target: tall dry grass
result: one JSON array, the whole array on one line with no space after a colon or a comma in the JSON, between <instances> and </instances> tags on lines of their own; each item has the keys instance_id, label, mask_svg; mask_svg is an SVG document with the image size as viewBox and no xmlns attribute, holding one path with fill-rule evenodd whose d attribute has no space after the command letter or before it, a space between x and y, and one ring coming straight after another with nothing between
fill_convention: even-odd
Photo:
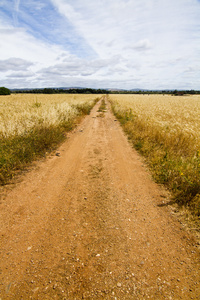
<instances>
[{"instance_id":1,"label":"tall dry grass","mask_svg":"<svg viewBox=\"0 0 200 300\"><path fill-rule=\"evenodd\" d=\"M176 201L189 207L196 215L200 216L200 123L200 95L179 97L167 95L109 95L114 113L120 121L125 131L128 135L134 146L138 150L145 156L153 173L153 175L157 182L166 184L174 193Z\"/></svg>"},{"instance_id":2,"label":"tall dry grass","mask_svg":"<svg viewBox=\"0 0 200 300\"><path fill-rule=\"evenodd\" d=\"M65 133L73 128L80 117L89 113L91 109L97 101L97 95L62 95L20 94L14 94L4 97L0 97L0 184L6 184L16 173L16 172L24 168L30 162L56 147L66 137Z\"/></svg>"},{"instance_id":3,"label":"tall dry grass","mask_svg":"<svg viewBox=\"0 0 200 300\"><path fill-rule=\"evenodd\" d=\"M20 135L25 133L38 126L46 126L44 127L53 126L57 126L67 121L71 120L79 114L82 106L82 109L89 107L94 103L94 97L87 95L66 95L58 94L60 95L22 94L13 94L6 97L0 97L0 135L6 137L14 135Z\"/></svg>"}]
</instances>

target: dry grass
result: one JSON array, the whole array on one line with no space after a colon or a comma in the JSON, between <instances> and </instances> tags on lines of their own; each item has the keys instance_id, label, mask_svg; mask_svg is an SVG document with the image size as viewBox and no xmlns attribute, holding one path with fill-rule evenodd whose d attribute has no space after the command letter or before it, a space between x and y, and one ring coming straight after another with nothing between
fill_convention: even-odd
<instances>
[{"instance_id":1,"label":"dry grass","mask_svg":"<svg viewBox=\"0 0 200 300\"><path fill-rule=\"evenodd\" d=\"M6 184L15 175L17 171L24 169L30 162L56 147L66 137L65 133L73 128L82 115L89 114L91 109L97 101L97 95L54 95L16 94L4 97L0 97L0 184Z\"/></svg>"},{"instance_id":2,"label":"dry grass","mask_svg":"<svg viewBox=\"0 0 200 300\"><path fill-rule=\"evenodd\" d=\"M166 95L110 95L113 111L120 121L124 129L137 150L139 150L146 158L153 172L153 175L157 182L166 184L174 193L176 201L180 204L183 204L190 207L194 214L200 216L200 135L199 131L200 125L200 95L193 96L177 97Z\"/></svg>"},{"instance_id":3,"label":"dry grass","mask_svg":"<svg viewBox=\"0 0 200 300\"><path fill-rule=\"evenodd\" d=\"M58 126L64 122L69 121L75 117L80 114L80 109L87 106L89 107L97 96L85 95L66 95L58 94L60 95L22 94L13 94L6 97L0 97L0 135L5 137L9 137L13 135L20 135L25 133L38 126Z\"/></svg>"}]
</instances>

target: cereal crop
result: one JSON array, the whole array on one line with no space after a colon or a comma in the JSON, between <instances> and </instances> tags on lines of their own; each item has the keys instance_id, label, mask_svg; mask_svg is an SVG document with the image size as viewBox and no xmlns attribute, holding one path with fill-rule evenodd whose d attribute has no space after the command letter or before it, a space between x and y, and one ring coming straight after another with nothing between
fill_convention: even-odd
<instances>
[{"instance_id":1,"label":"cereal crop","mask_svg":"<svg viewBox=\"0 0 200 300\"><path fill-rule=\"evenodd\" d=\"M196 214L200 215L200 122L200 95L188 96L152 95L109 95L114 113L120 121L129 138L137 150L141 152L146 158L153 173L154 178L159 182L165 184L174 192L176 201L180 204L184 204L193 209Z\"/></svg>"},{"instance_id":2,"label":"cereal crop","mask_svg":"<svg viewBox=\"0 0 200 300\"><path fill-rule=\"evenodd\" d=\"M64 95L60 94L56 95L14 94L9 95L11 96L4 97L0 97L0 135L4 137L9 137L15 135L20 135L26 133L32 129L39 126L46 126L44 127L53 126L57 126L73 119L80 114L80 108L84 109L93 105L95 96L87 95Z\"/></svg>"},{"instance_id":3,"label":"cereal crop","mask_svg":"<svg viewBox=\"0 0 200 300\"><path fill-rule=\"evenodd\" d=\"M18 171L22 169L35 159L55 148L59 143L65 139L67 131L71 130L84 114L88 114L98 99L96 95L77 95L75 94L71 95L61 94L55 95L27 94L12 94L9 96L1 96L0 99L0 183L3 184L7 183Z\"/></svg>"}]
</instances>

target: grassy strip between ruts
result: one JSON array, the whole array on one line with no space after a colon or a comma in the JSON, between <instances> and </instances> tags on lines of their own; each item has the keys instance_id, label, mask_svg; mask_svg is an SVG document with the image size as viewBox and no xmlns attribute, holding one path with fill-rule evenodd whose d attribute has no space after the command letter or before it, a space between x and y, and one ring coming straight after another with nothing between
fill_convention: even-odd
<instances>
[{"instance_id":1,"label":"grassy strip between ruts","mask_svg":"<svg viewBox=\"0 0 200 300\"><path fill-rule=\"evenodd\" d=\"M57 125L38 125L29 131L24 133L20 135L12 135L9 137L0 136L0 185L7 184L18 172L23 170L33 161L41 157L45 156L46 153L51 151L55 149L58 145L66 139L66 133L74 128L81 120L84 115L89 114L92 108L99 99L95 99L93 102L80 104L75 106L78 111L78 114L72 118Z\"/></svg>"},{"instance_id":2,"label":"grassy strip between ruts","mask_svg":"<svg viewBox=\"0 0 200 300\"><path fill-rule=\"evenodd\" d=\"M104 112L106 108L106 106L105 99L103 98L100 106L98 110L98 112Z\"/></svg>"},{"instance_id":3,"label":"grassy strip between ruts","mask_svg":"<svg viewBox=\"0 0 200 300\"><path fill-rule=\"evenodd\" d=\"M186 153L187 145L191 145L195 143L195 138L190 135L179 134L179 136L170 136L170 141L162 131L153 124L147 124L146 120L139 117L132 112L132 110L120 109L116 105L115 101L111 101L113 111L115 115L120 122L129 139L133 145L145 158L152 172L154 179L159 183L165 184L173 193L175 202L182 206L188 207L197 220L200 216L200 152L198 149L193 155Z\"/></svg>"}]
</instances>

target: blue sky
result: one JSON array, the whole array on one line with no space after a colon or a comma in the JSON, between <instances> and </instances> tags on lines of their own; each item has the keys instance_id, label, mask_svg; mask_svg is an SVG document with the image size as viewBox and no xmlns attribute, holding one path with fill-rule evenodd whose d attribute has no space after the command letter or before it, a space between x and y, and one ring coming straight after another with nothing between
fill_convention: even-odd
<instances>
[{"instance_id":1,"label":"blue sky","mask_svg":"<svg viewBox=\"0 0 200 300\"><path fill-rule=\"evenodd\" d=\"M0 86L5 86L9 88L30 88L80 86L98 88L119 88L130 89L134 88L157 89L200 89L200 1L195 0L74 0L0 0Z\"/></svg>"}]
</instances>

